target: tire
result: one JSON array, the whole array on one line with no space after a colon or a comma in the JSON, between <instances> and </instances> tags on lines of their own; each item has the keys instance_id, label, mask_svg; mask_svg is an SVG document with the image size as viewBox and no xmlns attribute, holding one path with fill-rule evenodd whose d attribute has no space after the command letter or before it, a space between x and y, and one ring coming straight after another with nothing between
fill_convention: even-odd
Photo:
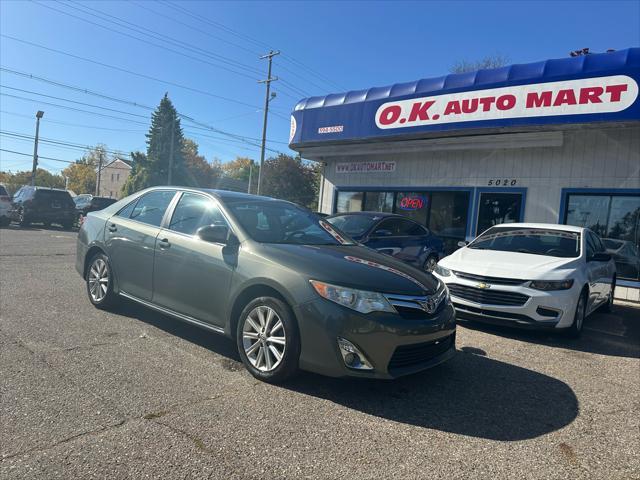
<instances>
[{"instance_id":1,"label":"tire","mask_svg":"<svg viewBox=\"0 0 640 480\"><path fill-rule=\"evenodd\" d=\"M607 313L612 312L613 308L613 306L615 295L614 297L616 282L616 278L614 275L612 282L612 288L610 293L606 302L598 308L598 311Z\"/></svg>"},{"instance_id":2,"label":"tire","mask_svg":"<svg viewBox=\"0 0 640 480\"><path fill-rule=\"evenodd\" d=\"M251 301L243 310L237 323L236 340L238 351L242 361L247 369L255 378L268 383L281 383L295 375L298 370L298 364L300 352L300 342L297 323L289 306L281 300L273 297L260 297Z\"/></svg>"},{"instance_id":3,"label":"tire","mask_svg":"<svg viewBox=\"0 0 640 480\"><path fill-rule=\"evenodd\" d=\"M29 227L31 224L31 220L24 214L24 210L22 208L20 212L18 215L18 223L20 227Z\"/></svg>"},{"instance_id":4,"label":"tire","mask_svg":"<svg viewBox=\"0 0 640 480\"><path fill-rule=\"evenodd\" d=\"M437 265L438 259L436 255L429 255L425 261L425 262L423 266L423 270L430 273L434 270L436 265Z\"/></svg>"},{"instance_id":5,"label":"tire","mask_svg":"<svg viewBox=\"0 0 640 480\"><path fill-rule=\"evenodd\" d=\"M566 330L566 335L571 338L578 338L581 334L586 314L587 298L587 292L583 290L580 295L576 308L572 325Z\"/></svg>"},{"instance_id":6,"label":"tire","mask_svg":"<svg viewBox=\"0 0 640 480\"><path fill-rule=\"evenodd\" d=\"M111 308L117 304L118 298L113 289L113 275L110 263L108 257L102 253L98 253L91 258L86 272L85 279L87 293L92 304L98 308L103 309Z\"/></svg>"}]
</instances>

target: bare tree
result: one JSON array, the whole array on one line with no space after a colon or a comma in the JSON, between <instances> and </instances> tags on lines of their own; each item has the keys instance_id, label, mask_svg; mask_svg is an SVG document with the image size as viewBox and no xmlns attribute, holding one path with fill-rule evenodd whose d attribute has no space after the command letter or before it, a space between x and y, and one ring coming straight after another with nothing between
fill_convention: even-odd
<instances>
[{"instance_id":1,"label":"bare tree","mask_svg":"<svg viewBox=\"0 0 640 480\"><path fill-rule=\"evenodd\" d=\"M486 56L480 60L472 61L464 60L456 62L449 70L453 73L462 73L484 69L496 68L504 66L510 63L509 57L498 53L496 54Z\"/></svg>"}]
</instances>

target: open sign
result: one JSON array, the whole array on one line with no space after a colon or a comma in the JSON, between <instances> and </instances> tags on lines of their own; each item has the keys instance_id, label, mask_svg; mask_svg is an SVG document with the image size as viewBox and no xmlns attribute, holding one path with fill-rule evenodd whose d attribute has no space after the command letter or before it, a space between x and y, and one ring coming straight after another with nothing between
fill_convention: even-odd
<instances>
[{"instance_id":1,"label":"open sign","mask_svg":"<svg viewBox=\"0 0 640 480\"><path fill-rule=\"evenodd\" d=\"M403 210L418 210L424 208L426 205L426 198L422 196L407 196L400 200L399 208Z\"/></svg>"}]
</instances>

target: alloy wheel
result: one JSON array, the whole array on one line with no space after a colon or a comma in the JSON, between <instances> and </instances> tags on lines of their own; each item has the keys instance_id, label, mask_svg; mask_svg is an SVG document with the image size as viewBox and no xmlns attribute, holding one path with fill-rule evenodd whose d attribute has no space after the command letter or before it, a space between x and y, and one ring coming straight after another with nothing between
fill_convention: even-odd
<instances>
[{"instance_id":1,"label":"alloy wheel","mask_svg":"<svg viewBox=\"0 0 640 480\"><path fill-rule=\"evenodd\" d=\"M263 372L268 372L272 371L278 367L283 359L286 347L286 336L282 320L274 309L264 305L255 307L244 319L242 334L242 344L246 355L252 366Z\"/></svg>"},{"instance_id":2,"label":"alloy wheel","mask_svg":"<svg viewBox=\"0 0 640 480\"><path fill-rule=\"evenodd\" d=\"M576 330L581 331L583 325L585 314L585 304L584 295L581 295L578 302L576 309L576 314L575 318Z\"/></svg>"},{"instance_id":3,"label":"alloy wheel","mask_svg":"<svg viewBox=\"0 0 640 480\"><path fill-rule=\"evenodd\" d=\"M109 274L107 262L102 258L97 258L91 265L88 276L89 292L93 300L98 303L102 301L107 294L109 283Z\"/></svg>"}]
</instances>

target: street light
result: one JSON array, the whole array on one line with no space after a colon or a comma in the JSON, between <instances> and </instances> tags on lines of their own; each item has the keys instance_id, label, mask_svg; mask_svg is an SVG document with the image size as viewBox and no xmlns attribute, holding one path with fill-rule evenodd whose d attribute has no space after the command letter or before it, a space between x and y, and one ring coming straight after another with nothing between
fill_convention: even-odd
<instances>
[{"instance_id":1,"label":"street light","mask_svg":"<svg viewBox=\"0 0 640 480\"><path fill-rule=\"evenodd\" d=\"M38 110L36 114L36 128L34 144L33 165L32 169L31 184L33 186L35 185L36 173L38 161L38 157L37 153L38 149L39 127L40 119L44 116L44 111Z\"/></svg>"}]
</instances>

